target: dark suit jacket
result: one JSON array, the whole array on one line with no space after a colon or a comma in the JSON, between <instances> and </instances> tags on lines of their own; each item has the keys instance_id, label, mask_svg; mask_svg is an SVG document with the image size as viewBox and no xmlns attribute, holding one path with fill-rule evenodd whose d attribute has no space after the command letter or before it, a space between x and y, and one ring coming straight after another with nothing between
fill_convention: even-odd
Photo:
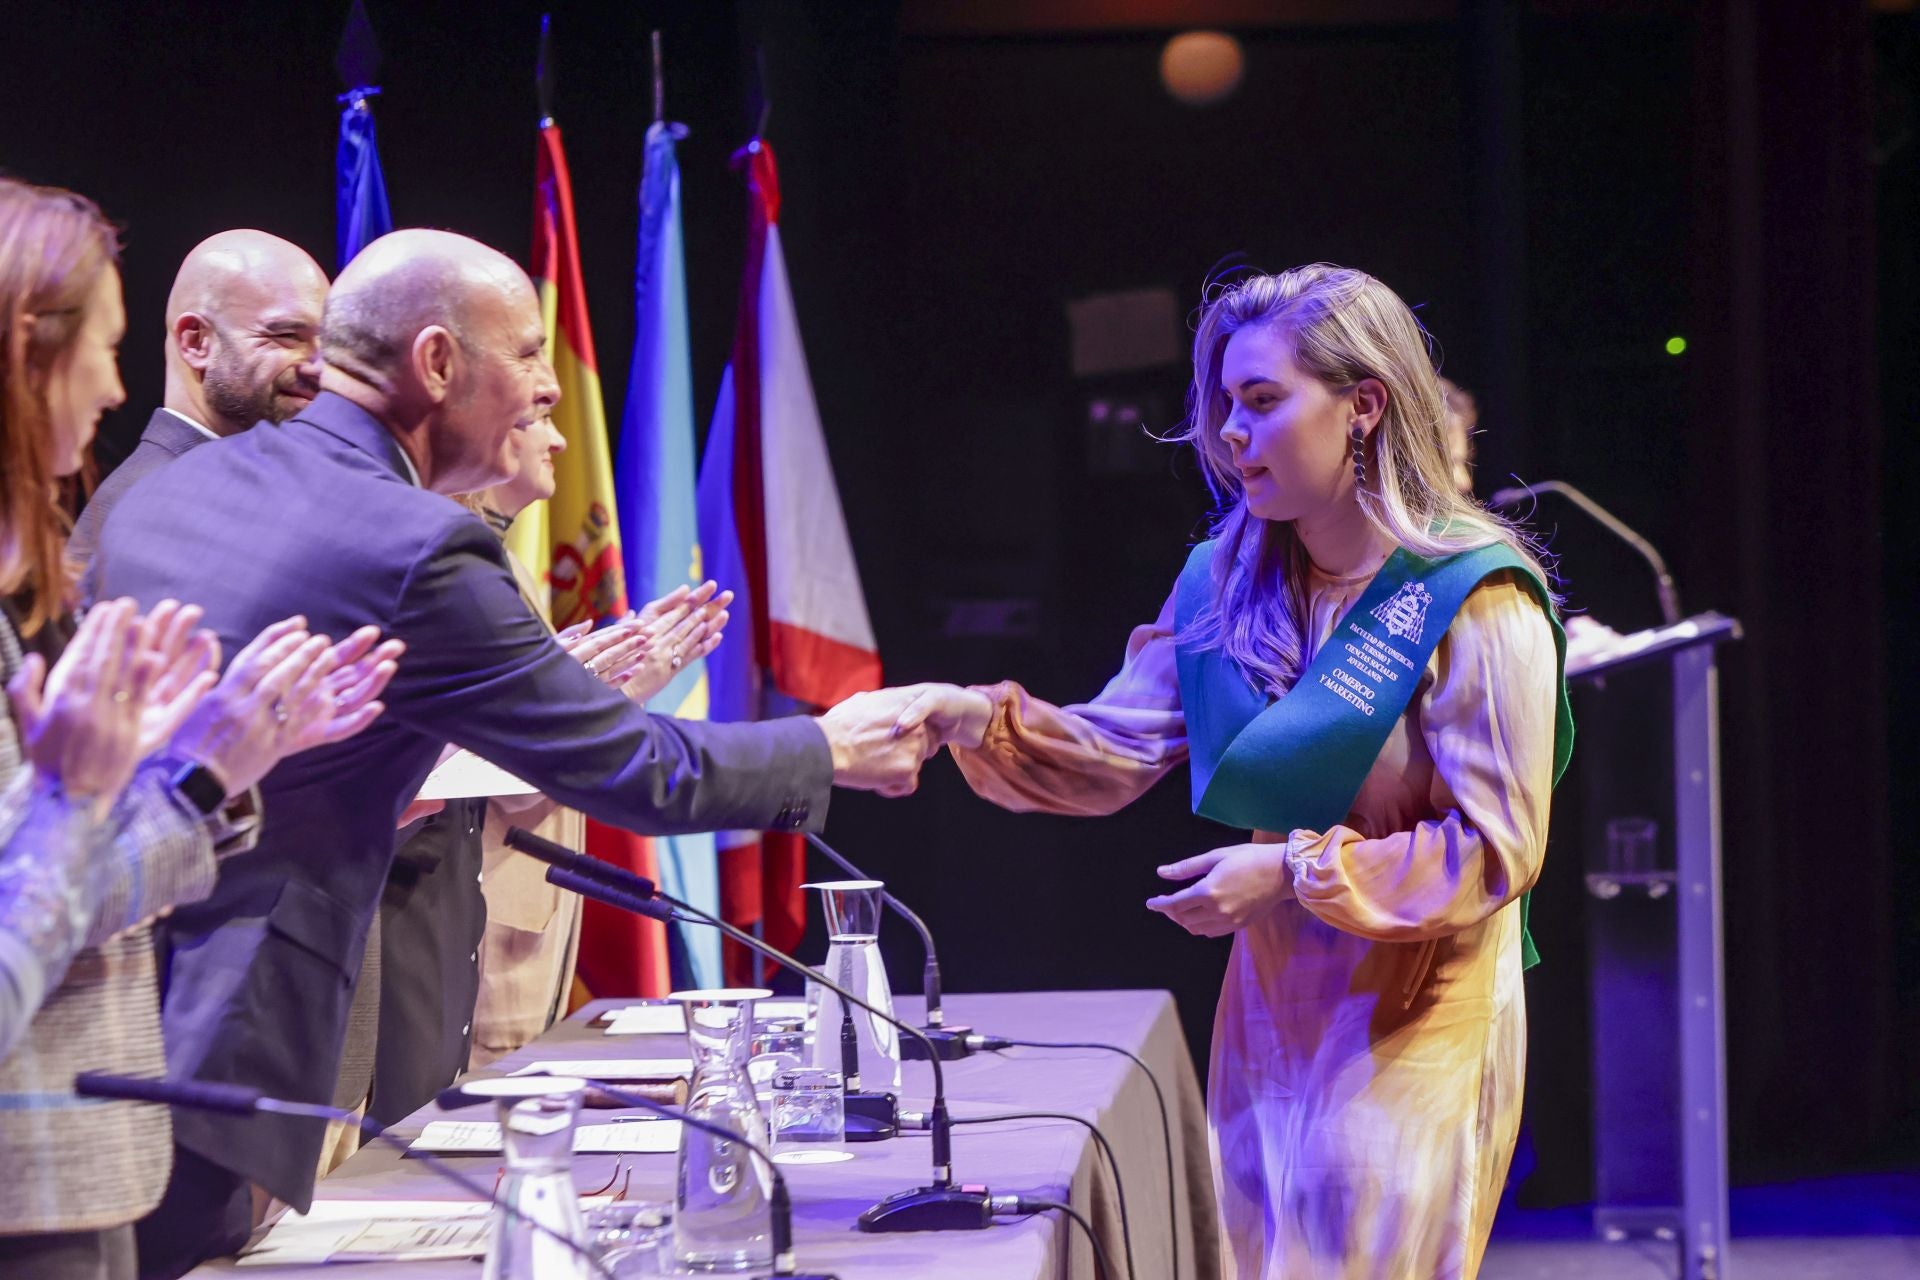
<instances>
[{"instance_id":1,"label":"dark suit jacket","mask_svg":"<svg viewBox=\"0 0 1920 1280\"><path fill-rule=\"evenodd\" d=\"M487 903L480 887L487 800L476 798L451 801L400 844L381 900L377 1033L367 1114L381 1125L393 1125L427 1104L467 1069L479 980L477 953L487 924Z\"/></svg>"},{"instance_id":2,"label":"dark suit jacket","mask_svg":"<svg viewBox=\"0 0 1920 1280\"><path fill-rule=\"evenodd\" d=\"M97 549L101 529L107 517L134 482L200 444L209 442L208 437L177 415L162 408L155 410L134 449L107 477L90 498L79 516L68 544L68 555L84 562L91 560Z\"/></svg>"},{"instance_id":3,"label":"dark suit jacket","mask_svg":"<svg viewBox=\"0 0 1920 1280\"><path fill-rule=\"evenodd\" d=\"M104 527L95 567L102 597L133 596L145 607L168 596L199 603L230 655L271 621L301 612L315 632L338 638L369 622L409 645L385 697L387 714L356 739L291 757L264 780L265 828L254 852L227 860L207 901L176 911L164 925L163 1023L172 1075L242 1084L306 1102L329 1101L365 936L394 854L394 824L448 740L471 749L600 820L650 833L815 827L823 821L831 786L831 752L816 725L799 718L754 724L690 723L649 715L568 657L521 598L495 533L457 503L411 484L398 445L376 420L343 398L325 393L293 421L201 446L130 488ZM323 1127L314 1121L176 1113L176 1141L304 1210L309 1205Z\"/></svg>"}]
</instances>

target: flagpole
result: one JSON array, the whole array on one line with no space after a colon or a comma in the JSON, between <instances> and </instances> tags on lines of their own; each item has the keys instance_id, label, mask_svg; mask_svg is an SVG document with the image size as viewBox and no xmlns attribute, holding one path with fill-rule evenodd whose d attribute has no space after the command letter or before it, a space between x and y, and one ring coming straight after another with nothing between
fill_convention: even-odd
<instances>
[{"instance_id":1,"label":"flagpole","mask_svg":"<svg viewBox=\"0 0 1920 1280\"><path fill-rule=\"evenodd\" d=\"M664 82L662 40L661 32L656 28L650 34L652 69L652 122L658 124L664 120Z\"/></svg>"}]
</instances>

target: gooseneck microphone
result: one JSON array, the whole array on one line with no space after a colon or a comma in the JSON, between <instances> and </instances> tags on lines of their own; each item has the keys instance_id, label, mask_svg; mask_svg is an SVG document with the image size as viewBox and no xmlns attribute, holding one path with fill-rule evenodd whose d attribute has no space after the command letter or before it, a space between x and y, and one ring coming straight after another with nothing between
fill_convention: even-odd
<instances>
[{"instance_id":1,"label":"gooseneck microphone","mask_svg":"<svg viewBox=\"0 0 1920 1280\"><path fill-rule=\"evenodd\" d=\"M488 1188L430 1152L416 1151L392 1136L378 1122L329 1105L302 1103L268 1096L252 1088L231 1083L123 1076L100 1072L82 1072L75 1077L73 1089L78 1096L138 1102L235 1115L265 1113L341 1122L356 1126L363 1135L384 1142L406 1155L418 1156L425 1166L486 1204L512 1210ZM594 1272L613 1280L613 1272L579 1242L543 1223L529 1220L538 1231L562 1243Z\"/></svg>"},{"instance_id":2,"label":"gooseneck microphone","mask_svg":"<svg viewBox=\"0 0 1920 1280\"><path fill-rule=\"evenodd\" d=\"M1489 507L1512 506L1543 493L1556 493L1563 496L1637 552L1652 568L1664 625L1672 626L1682 620L1677 588L1663 556L1649 541L1576 487L1564 481L1548 480L1498 490L1486 500Z\"/></svg>"},{"instance_id":3,"label":"gooseneck microphone","mask_svg":"<svg viewBox=\"0 0 1920 1280\"><path fill-rule=\"evenodd\" d=\"M917 932L922 941L925 954L923 977L926 1025L923 1030L939 1056L947 1061L964 1058L976 1050L969 1037L970 1027L948 1027L943 1023L941 971L931 931L922 919L891 893L882 890L884 902ZM807 832L807 842L854 880L874 880L816 835ZM902 1057L917 1059L925 1055L922 1041L902 1041Z\"/></svg>"},{"instance_id":4,"label":"gooseneck microphone","mask_svg":"<svg viewBox=\"0 0 1920 1280\"><path fill-rule=\"evenodd\" d=\"M958 1187L952 1176L951 1125L940 1056L924 1031L871 1005L815 969L709 913L658 891L651 881L514 826L505 835L506 845L568 873L581 894L612 905L622 905L615 898L654 898L670 907L677 917L714 926L726 936L779 965L810 980L923 1044L933 1073L933 1097L928 1114L932 1150L933 1184L889 1196L861 1215L859 1228L871 1232L983 1229L991 1219L991 1198L985 1190Z\"/></svg>"},{"instance_id":5,"label":"gooseneck microphone","mask_svg":"<svg viewBox=\"0 0 1920 1280\"><path fill-rule=\"evenodd\" d=\"M792 1236L792 1214L790 1193L785 1179L770 1153L738 1132L715 1123L686 1114L683 1110L665 1105L602 1080L574 1076L623 1105L644 1109L667 1119L676 1120L725 1141L739 1144L763 1162L771 1175L772 1189L769 1198L774 1280L838 1280L837 1276L825 1273L796 1273ZM459 1083L439 1091L434 1101L441 1110L449 1110L492 1102L491 1098L470 1093Z\"/></svg>"}]
</instances>

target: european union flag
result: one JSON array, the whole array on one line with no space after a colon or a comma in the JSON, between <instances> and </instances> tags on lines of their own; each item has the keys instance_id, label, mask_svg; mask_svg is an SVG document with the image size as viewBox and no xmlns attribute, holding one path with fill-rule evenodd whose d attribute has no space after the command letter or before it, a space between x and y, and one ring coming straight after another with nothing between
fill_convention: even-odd
<instances>
[{"instance_id":1,"label":"european union flag","mask_svg":"<svg viewBox=\"0 0 1920 1280\"><path fill-rule=\"evenodd\" d=\"M345 266L367 243L392 230L393 225L376 144L375 122L367 101L379 89L361 86L340 97L345 106L342 112L337 160L337 269Z\"/></svg>"}]
</instances>

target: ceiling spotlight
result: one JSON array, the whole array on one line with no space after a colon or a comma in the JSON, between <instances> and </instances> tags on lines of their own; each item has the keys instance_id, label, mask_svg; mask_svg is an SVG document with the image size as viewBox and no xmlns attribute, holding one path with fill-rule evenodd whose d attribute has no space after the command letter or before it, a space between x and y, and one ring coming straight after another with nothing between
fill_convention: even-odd
<instances>
[{"instance_id":1,"label":"ceiling spotlight","mask_svg":"<svg viewBox=\"0 0 1920 1280\"><path fill-rule=\"evenodd\" d=\"M1219 31L1197 30L1178 34L1167 42L1160 55L1159 72L1164 87L1178 101L1188 106L1201 107L1215 104L1230 96L1238 86L1244 74L1244 55L1240 42L1231 35Z\"/></svg>"}]
</instances>

